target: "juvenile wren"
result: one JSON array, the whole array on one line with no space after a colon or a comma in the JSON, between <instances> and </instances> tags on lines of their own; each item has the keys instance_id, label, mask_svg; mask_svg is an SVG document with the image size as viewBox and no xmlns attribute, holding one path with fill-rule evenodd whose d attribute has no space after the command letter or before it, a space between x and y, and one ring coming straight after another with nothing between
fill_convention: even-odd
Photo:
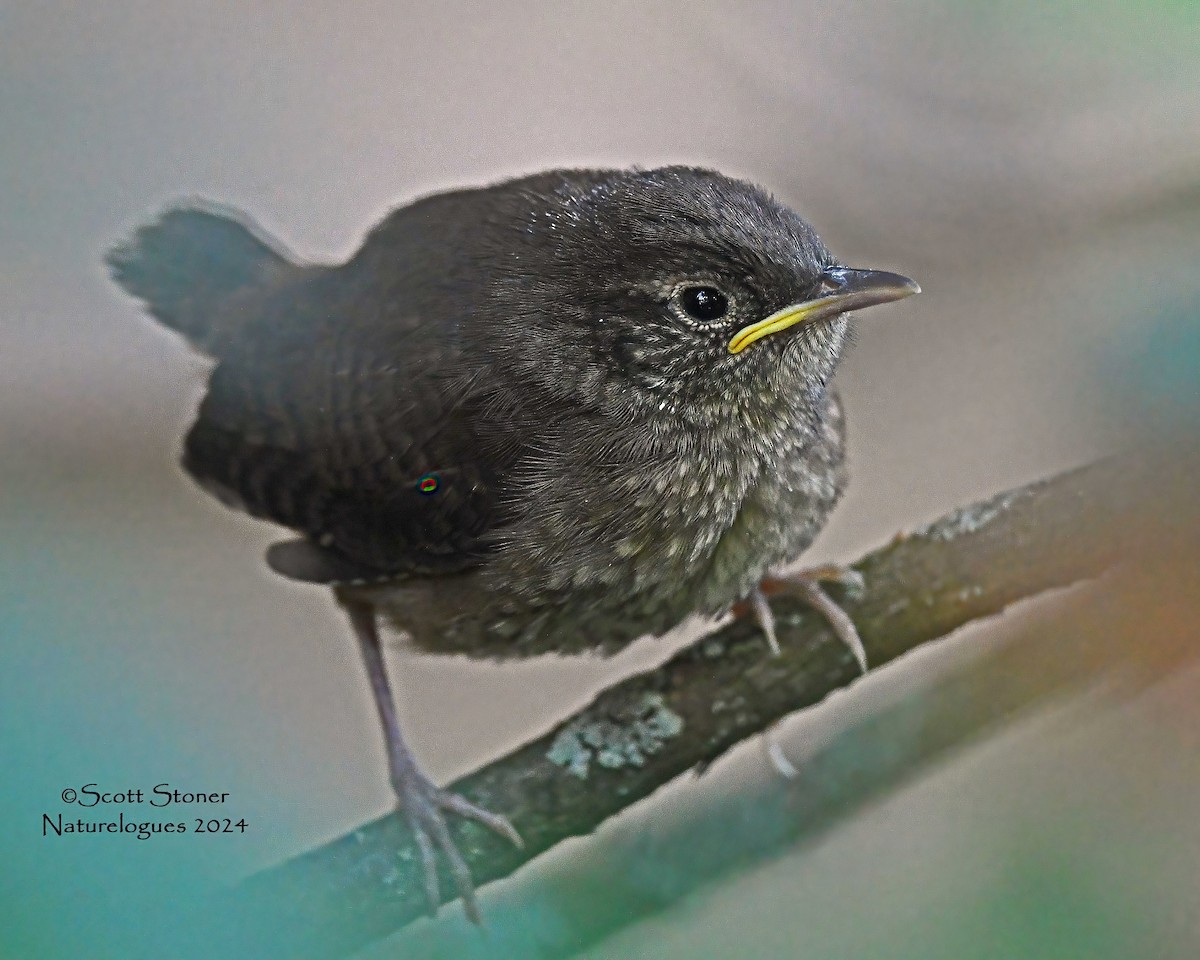
<instances>
[{"instance_id":1,"label":"juvenile wren","mask_svg":"<svg viewBox=\"0 0 1200 960\"><path fill-rule=\"evenodd\" d=\"M446 830L446 812L475 819L520 842L508 821L430 783L401 734L381 653L378 620L385 617L421 650L495 659L617 650L640 636L662 634L691 614L754 611L774 644L767 592L795 588L823 612L863 662L854 627L811 577L778 575L810 545L846 486L842 412L830 382L846 344L850 311L910 296L920 288L905 276L841 266L806 221L757 187L702 168L672 167L650 170L560 170L426 197L389 213L344 264L302 266L239 217L214 209L172 209L107 256L115 278L155 316L217 362L183 453L185 470L223 502L300 534L268 550L269 565L287 577L331 586L355 628L384 730L393 785L422 852L432 907L438 903L435 849L446 857L471 916L478 915L469 872Z\"/></svg>"}]
</instances>

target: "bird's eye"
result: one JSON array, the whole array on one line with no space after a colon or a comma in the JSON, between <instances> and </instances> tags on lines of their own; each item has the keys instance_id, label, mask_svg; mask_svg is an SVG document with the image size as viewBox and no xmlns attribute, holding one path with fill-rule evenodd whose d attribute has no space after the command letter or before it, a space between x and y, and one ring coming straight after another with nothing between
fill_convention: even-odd
<instances>
[{"instance_id":1,"label":"bird's eye","mask_svg":"<svg viewBox=\"0 0 1200 960\"><path fill-rule=\"evenodd\" d=\"M679 291L678 298L681 307L688 316L698 321L708 323L718 320L726 315L729 307L728 297L716 287L704 285L702 286L688 286Z\"/></svg>"}]
</instances>

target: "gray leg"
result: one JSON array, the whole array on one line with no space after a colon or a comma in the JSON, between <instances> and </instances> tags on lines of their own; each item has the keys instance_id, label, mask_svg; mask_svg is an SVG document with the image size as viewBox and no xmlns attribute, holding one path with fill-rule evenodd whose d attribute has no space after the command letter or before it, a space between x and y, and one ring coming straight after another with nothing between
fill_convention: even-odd
<instances>
[{"instance_id":1,"label":"gray leg","mask_svg":"<svg viewBox=\"0 0 1200 960\"><path fill-rule=\"evenodd\" d=\"M865 648L852 620L821 586L820 582L832 580L860 590L863 586L861 575L855 571L834 566L826 566L767 579L750 594L745 605L735 609L735 613L748 612L754 616L765 636L772 654L778 657L780 649L776 634L774 618L768 599L768 594L790 593L801 598L811 607L823 616L835 634L852 653L865 675L868 668ZM769 729L763 738L768 760L777 772L786 779L797 778L799 771L787 757Z\"/></svg>"},{"instance_id":2,"label":"gray leg","mask_svg":"<svg viewBox=\"0 0 1200 960\"><path fill-rule=\"evenodd\" d=\"M439 788L426 777L401 732L383 658L375 609L372 604L340 598L353 626L373 692L387 748L391 782L419 849L425 875L426 893L431 914L436 912L440 899L435 850L440 850L447 860L469 918L479 924L480 916L469 868L450 836L443 811L478 821L521 847L522 840L507 819L470 803L462 797Z\"/></svg>"},{"instance_id":3,"label":"gray leg","mask_svg":"<svg viewBox=\"0 0 1200 960\"><path fill-rule=\"evenodd\" d=\"M811 607L823 616L838 637L852 653L864 674L868 669L867 655L862 641L852 620L821 586L821 581L834 580L861 589L861 575L854 571L830 566L766 579L749 597L749 608L762 628L773 653L778 654L779 648L775 633L773 616L767 598L771 594L788 593L800 597Z\"/></svg>"}]
</instances>

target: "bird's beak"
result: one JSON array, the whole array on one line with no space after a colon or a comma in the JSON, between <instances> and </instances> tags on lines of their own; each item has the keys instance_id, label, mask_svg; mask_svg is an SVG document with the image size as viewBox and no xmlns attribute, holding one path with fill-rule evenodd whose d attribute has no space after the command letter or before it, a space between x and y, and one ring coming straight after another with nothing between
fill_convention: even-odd
<instances>
[{"instance_id":1,"label":"bird's beak","mask_svg":"<svg viewBox=\"0 0 1200 960\"><path fill-rule=\"evenodd\" d=\"M737 354L761 338L792 327L867 307L899 300L920 292L920 286L914 281L902 275L881 271L831 267L822 276L823 286L828 292L818 298L787 306L763 319L740 329L730 341L728 347L730 353Z\"/></svg>"}]
</instances>

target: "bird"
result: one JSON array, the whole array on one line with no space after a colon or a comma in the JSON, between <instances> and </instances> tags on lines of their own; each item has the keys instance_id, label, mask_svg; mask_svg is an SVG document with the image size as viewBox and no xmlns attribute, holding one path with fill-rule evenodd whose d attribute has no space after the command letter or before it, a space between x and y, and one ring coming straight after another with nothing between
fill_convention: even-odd
<instances>
[{"instance_id":1,"label":"bird","mask_svg":"<svg viewBox=\"0 0 1200 960\"><path fill-rule=\"evenodd\" d=\"M426 195L390 211L342 263L303 263L242 213L205 201L173 206L105 255L113 278L152 315L215 362L183 449L182 465L200 486L229 506L294 533L267 550L268 565L284 577L331 588L358 641L382 727L392 786L418 846L431 911L439 905L437 861L445 858L470 918L480 918L470 871L448 832L448 817L466 817L521 843L510 821L432 783L402 732L381 645L382 628L392 627L418 651L499 660L554 654L614 653L641 636L661 636L692 615L752 614L777 650L768 596L790 590L820 610L865 669L865 653L852 623L811 574L787 574L824 525L848 483L843 410L832 379L850 338L850 313L919 293L918 284L899 273L849 268L832 255L808 222L761 187L709 169L672 165L653 169L560 169Z\"/></svg>"}]
</instances>

